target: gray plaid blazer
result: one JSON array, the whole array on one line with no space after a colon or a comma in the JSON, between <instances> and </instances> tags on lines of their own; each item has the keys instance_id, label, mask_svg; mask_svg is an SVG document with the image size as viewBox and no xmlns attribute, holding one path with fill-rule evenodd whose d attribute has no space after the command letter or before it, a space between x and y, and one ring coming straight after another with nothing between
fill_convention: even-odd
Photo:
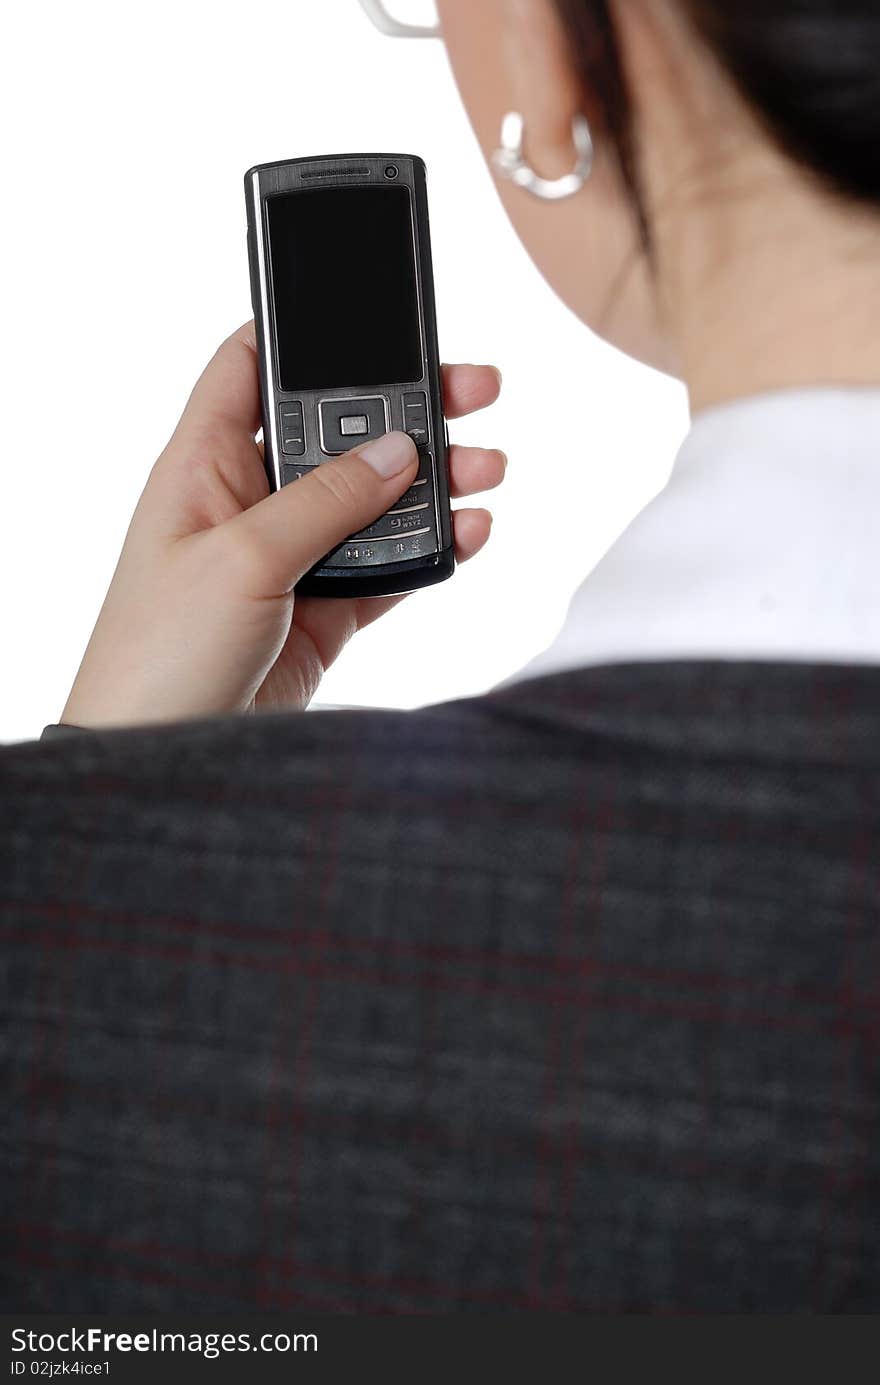
<instances>
[{"instance_id":1,"label":"gray plaid blazer","mask_svg":"<svg viewBox=\"0 0 880 1385\"><path fill-rule=\"evenodd\" d=\"M418 712L333 712L77 736L0 753L0 907L3 963L2 1280L5 1311L104 1312L316 1309L362 1313L527 1310L590 1312L877 1311L880 1305L880 669L677 662L581 670Z\"/></svg>"}]
</instances>

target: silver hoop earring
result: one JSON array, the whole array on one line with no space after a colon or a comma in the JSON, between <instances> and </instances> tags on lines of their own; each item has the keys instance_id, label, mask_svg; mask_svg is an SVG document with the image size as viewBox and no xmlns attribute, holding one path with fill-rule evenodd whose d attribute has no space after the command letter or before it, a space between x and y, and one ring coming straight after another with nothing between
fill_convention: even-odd
<instances>
[{"instance_id":1,"label":"silver hoop earring","mask_svg":"<svg viewBox=\"0 0 880 1385\"><path fill-rule=\"evenodd\" d=\"M541 178L528 163L525 157L524 146L525 121L519 112L510 112L504 119L502 125L501 146L494 155L493 162L500 174L540 200L554 201L569 198L581 191L591 175L594 158L594 147L589 124L586 118L579 113L572 121L572 135L577 158L575 169L569 174L555 180Z\"/></svg>"}]
</instances>

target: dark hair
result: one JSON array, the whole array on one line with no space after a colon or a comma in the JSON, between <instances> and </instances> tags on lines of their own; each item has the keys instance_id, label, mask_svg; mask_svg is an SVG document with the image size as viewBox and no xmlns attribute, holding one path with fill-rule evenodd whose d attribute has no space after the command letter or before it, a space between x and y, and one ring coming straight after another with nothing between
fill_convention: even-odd
<instances>
[{"instance_id":1,"label":"dark hair","mask_svg":"<svg viewBox=\"0 0 880 1385\"><path fill-rule=\"evenodd\" d=\"M678 0L696 31L718 58L748 102L787 153L844 195L880 206L880 3L876 0ZM634 196L646 232L642 200L639 195L630 106L612 15L607 0L556 0L575 49L589 114L616 146L625 180Z\"/></svg>"}]
</instances>

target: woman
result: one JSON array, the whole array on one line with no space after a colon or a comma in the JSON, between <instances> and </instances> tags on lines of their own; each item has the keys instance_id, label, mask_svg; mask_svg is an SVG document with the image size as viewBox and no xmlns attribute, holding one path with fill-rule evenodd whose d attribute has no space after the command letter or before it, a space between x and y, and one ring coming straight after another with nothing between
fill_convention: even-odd
<instances>
[{"instance_id":1,"label":"woman","mask_svg":"<svg viewBox=\"0 0 880 1385\"><path fill-rule=\"evenodd\" d=\"M875 534L880 416L880 87L880 14L862 0L490 0L440 0L441 28L463 96L516 228L557 291L606 340L684 379L695 419L670 484L578 593L561 639L520 678L488 697L419 712L209 719L254 708L302 710L346 639L389 604L293 603L292 585L326 550L388 509L412 477L413 447L395 434L268 498L256 445L257 393L250 326L231 337L208 368L147 487L63 720L90 732L6 753L3 807L10 842L5 930L17 982L12 1008L17 1094L5 1174L15 1307L61 1311L305 1306L355 1310L872 1311L879 1305L876 921L880 918L880 638ZM499 387L491 370L459 367L446 377L452 414L489 404ZM456 451L451 472L459 495L500 482L500 454ZM456 519L462 559L486 542L489 517L466 509ZM104 728L164 724L115 736Z\"/></svg>"}]
</instances>

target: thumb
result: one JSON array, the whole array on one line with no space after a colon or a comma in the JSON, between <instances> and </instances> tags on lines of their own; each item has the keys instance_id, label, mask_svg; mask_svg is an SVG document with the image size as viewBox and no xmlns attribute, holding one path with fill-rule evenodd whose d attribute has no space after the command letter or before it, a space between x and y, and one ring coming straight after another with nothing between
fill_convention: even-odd
<instances>
[{"instance_id":1,"label":"thumb","mask_svg":"<svg viewBox=\"0 0 880 1385\"><path fill-rule=\"evenodd\" d=\"M308 570L349 536L381 517L410 485L418 467L418 453L414 441L404 432L391 432L338 459L321 464L309 474L264 499L223 526L231 541L242 544L248 553L256 556L255 570L267 596L289 591Z\"/></svg>"}]
</instances>

